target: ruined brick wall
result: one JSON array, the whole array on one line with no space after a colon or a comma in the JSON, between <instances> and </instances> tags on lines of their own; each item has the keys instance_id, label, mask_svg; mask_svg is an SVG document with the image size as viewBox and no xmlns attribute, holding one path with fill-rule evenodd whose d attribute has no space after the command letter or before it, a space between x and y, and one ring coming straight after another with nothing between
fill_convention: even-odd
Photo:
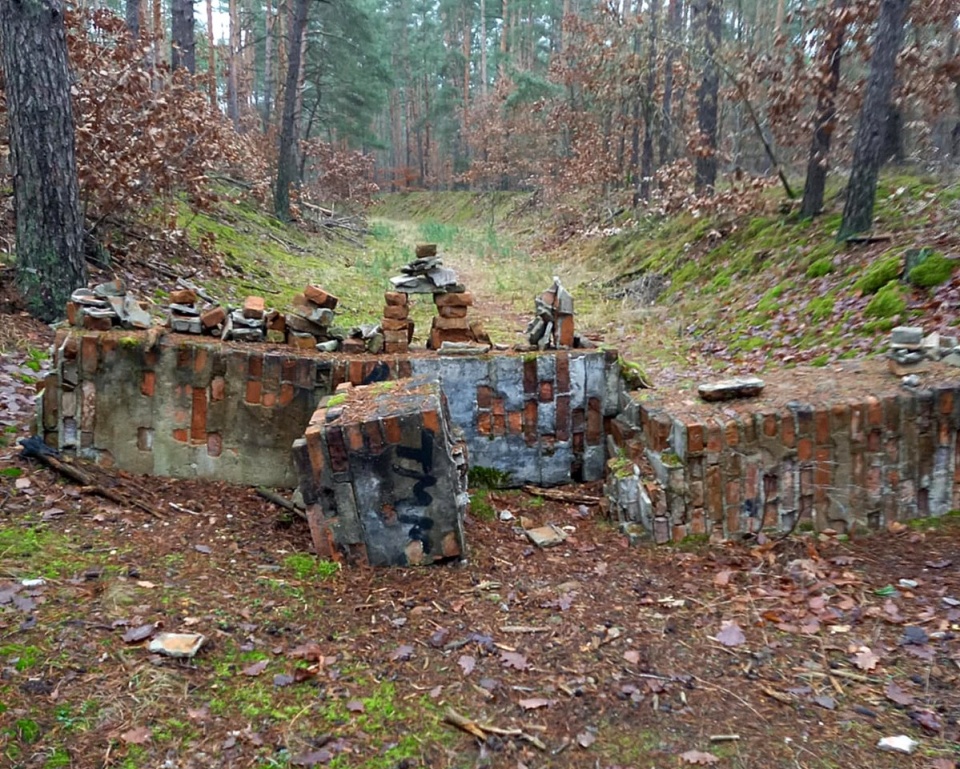
<instances>
[{"instance_id":1,"label":"ruined brick wall","mask_svg":"<svg viewBox=\"0 0 960 769\"><path fill-rule=\"evenodd\" d=\"M360 385L381 364L391 379L422 375L440 377L454 423L465 431L472 463L511 473L514 482L556 484L573 478L601 478L604 467L604 415L616 414L620 383L615 354L593 351L549 351L524 358L513 355L487 355L479 357L397 356L342 357L289 349L217 342L167 335L148 351L144 334L117 331L98 333L71 330L58 333L53 372L47 378L39 419L44 437L51 444L133 472L171 476L216 478L238 483L293 487L297 483L290 452L293 441L300 437L321 397L332 393L342 381Z\"/></svg>"},{"instance_id":2,"label":"ruined brick wall","mask_svg":"<svg viewBox=\"0 0 960 769\"><path fill-rule=\"evenodd\" d=\"M648 460L658 480L645 502L644 520L659 541L676 540L688 535L721 532L726 536L772 527L785 531L804 521L818 529L831 528L843 532L859 527L875 528L896 520L941 515L960 506L960 391L951 385L936 389L899 392L852 401L796 404L777 412L761 412L738 417L689 418L633 403L612 426L615 438L635 461Z\"/></svg>"}]
</instances>

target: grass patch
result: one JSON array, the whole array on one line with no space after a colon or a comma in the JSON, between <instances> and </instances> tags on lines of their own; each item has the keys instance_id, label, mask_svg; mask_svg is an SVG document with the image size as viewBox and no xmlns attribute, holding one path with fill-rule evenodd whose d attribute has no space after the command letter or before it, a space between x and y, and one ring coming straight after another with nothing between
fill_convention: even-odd
<instances>
[{"instance_id":1,"label":"grass patch","mask_svg":"<svg viewBox=\"0 0 960 769\"><path fill-rule=\"evenodd\" d=\"M331 579L340 573L340 565L334 562L326 560L304 553L293 553L286 556L283 562L285 567L294 573L297 579L302 581L321 580Z\"/></svg>"}]
</instances>

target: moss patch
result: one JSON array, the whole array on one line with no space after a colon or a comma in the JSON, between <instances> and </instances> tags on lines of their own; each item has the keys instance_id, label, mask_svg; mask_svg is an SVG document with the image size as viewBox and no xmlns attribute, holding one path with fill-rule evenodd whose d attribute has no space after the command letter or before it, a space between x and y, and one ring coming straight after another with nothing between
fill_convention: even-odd
<instances>
[{"instance_id":1,"label":"moss patch","mask_svg":"<svg viewBox=\"0 0 960 769\"><path fill-rule=\"evenodd\" d=\"M889 319L905 311L907 305L899 285L892 280L877 291L864 310L864 315L872 318L883 319Z\"/></svg>"},{"instance_id":2,"label":"moss patch","mask_svg":"<svg viewBox=\"0 0 960 769\"><path fill-rule=\"evenodd\" d=\"M856 284L856 288L867 294L872 294L877 292L892 281L897 280L901 274L902 268L900 255L891 255L879 259L873 262Z\"/></svg>"},{"instance_id":3,"label":"moss patch","mask_svg":"<svg viewBox=\"0 0 960 769\"><path fill-rule=\"evenodd\" d=\"M937 252L929 254L920 264L912 268L907 278L911 284L921 288L932 288L947 282L951 277L953 270L953 262Z\"/></svg>"}]
</instances>

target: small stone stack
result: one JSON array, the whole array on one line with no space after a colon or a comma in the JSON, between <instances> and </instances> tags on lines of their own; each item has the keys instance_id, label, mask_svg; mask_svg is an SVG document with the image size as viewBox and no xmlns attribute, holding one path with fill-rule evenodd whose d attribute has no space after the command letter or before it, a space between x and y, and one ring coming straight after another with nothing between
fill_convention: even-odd
<instances>
[{"instance_id":1,"label":"small stone stack","mask_svg":"<svg viewBox=\"0 0 960 769\"><path fill-rule=\"evenodd\" d=\"M328 352L336 351L346 335L332 327L335 316L334 310L340 300L319 286L307 285L302 293L295 295L293 299L294 309L286 316L286 328L290 345L303 349L315 349Z\"/></svg>"},{"instance_id":2,"label":"small stone stack","mask_svg":"<svg viewBox=\"0 0 960 769\"><path fill-rule=\"evenodd\" d=\"M472 344L477 343L490 344L490 340L483 329L480 321L470 321L467 316L468 308L473 305L473 295L465 291L452 291L445 293L434 294L434 302L437 308L438 314L433 320L427 344L428 349L440 350L444 343L455 344Z\"/></svg>"},{"instance_id":3,"label":"small stone stack","mask_svg":"<svg viewBox=\"0 0 960 769\"><path fill-rule=\"evenodd\" d=\"M552 286L535 300L536 316L527 327L526 332L529 344L542 350L550 348L571 348L576 346L576 337L574 327L574 307L572 295L562 286L558 277L554 277Z\"/></svg>"},{"instance_id":4,"label":"small stone stack","mask_svg":"<svg viewBox=\"0 0 960 769\"><path fill-rule=\"evenodd\" d=\"M67 320L71 325L93 331L107 331L116 326L128 329L149 329L153 323L150 314L133 295L127 293L121 280L116 280L98 285L93 289L81 288L74 291L66 307Z\"/></svg>"},{"instance_id":5,"label":"small stone stack","mask_svg":"<svg viewBox=\"0 0 960 769\"><path fill-rule=\"evenodd\" d=\"M388 354L403 354L407 352L414 333L414 323L409 318L409 295L401 291L389 291L384 294L385 304L381 325L384 341L384 351Z\"/></svg>"},{"instance_id":6,"label":"small stone stack","mask_svg":"<svg viewBox=\"0 0 960 769\"><path fill-rule=\"evenodd\" d=\"M941 336L937 331L925 336L921 327L898 326L892 330L890 348L887 354L889 370L894 374L903 377L923 372L929 367L929 361L942 361L952 365L960 365L960 350L957 346L957 337Z\"/></svg>"}]
</instances>

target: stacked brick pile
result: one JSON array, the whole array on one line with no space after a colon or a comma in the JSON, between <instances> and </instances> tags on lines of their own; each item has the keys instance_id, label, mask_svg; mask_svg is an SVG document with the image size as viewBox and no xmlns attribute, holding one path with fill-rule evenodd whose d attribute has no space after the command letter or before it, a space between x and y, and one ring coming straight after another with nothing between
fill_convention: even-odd
<instances>
[{"instance_id":1,"label":"stacked brick pile","mask_svg":"<svg viewBox=\"0 0 960 769\"><path fill-rule=\"evenodd\" d=\"M122 281L117 280L101 284L92 289L81 288L74 291L66 307L67 320L71 325L94 331L107 331L116 326L131 329L148 329L152 324L151 316L134 296L126 292Z\"/></svg>"},{"instance_id":2,"label":"stacked brick pile","mask_svg":"<svg viewBox=\"0 0 960 769\"><path fill-rule=\"evenodd\" d=\"M453 291L433 295L438 314L433 319L430 333L427 344L428 348L439 350L445 342L454 344L471 343L489 344L490 341L484 330L480 321L470 321L467 315L468 309L473 303L473 296L467 291Z\"/></svg>"},{"instance_id":3,"label":"stacked brick pile","mask_svg":"<svg viewBox=\"0 0 960 769\"><path fill-rule=\"evenodd\" d=\"M389 354L406 353L414 331L414 323L409 318L409 297L407 293L396 291L389 291L384 293L385 303L381 324L384 340L384 351Z\"/></svg>"},{"instance_id":4,"label":"stacked brick pile","mask_svg":"<svg viewBox=\"0 0 960 769\"><path fill-rule=\"evenodd\" d=\"M339 302L338 298L319 286L307 285L301 293L294 296L293 301L294 309L286 315L286 328L290 345L303 349L315 349L331 352L339 349L342 335L331 328L335 317L334 311Z\"/></svg>"},{"instance_id":5,"label":"stacked brick pile","mask_svg":"<svg viewBox=\"0 0 960 769\"><path fill-rule=\"evenodd\" d=\"M424 376L358 387L339 385L336 394L324 400L312 417L304 435L293 444L294 458L316 552L322 557L374 565L417 565L459 556L464 552L463 517L468 499L466 492L466 458L463 444L454 439L446 399L437 381Z\"/></svg>"},{"instance_id":6,"label":"stacked brick pile","mask_svg":"<svg viewBox=\"0 0 960 769\"><path fill-rule=\"evenodd\" d=\"M552 286L541 294L535 301L535 310L536 316L528 325L526 332L530 345L535 346L542 350L550 348L570 348L578 346L574 328L574 306L572 297L561 284L559 278L554 277Z\"/></svg>"}]
</instances>

